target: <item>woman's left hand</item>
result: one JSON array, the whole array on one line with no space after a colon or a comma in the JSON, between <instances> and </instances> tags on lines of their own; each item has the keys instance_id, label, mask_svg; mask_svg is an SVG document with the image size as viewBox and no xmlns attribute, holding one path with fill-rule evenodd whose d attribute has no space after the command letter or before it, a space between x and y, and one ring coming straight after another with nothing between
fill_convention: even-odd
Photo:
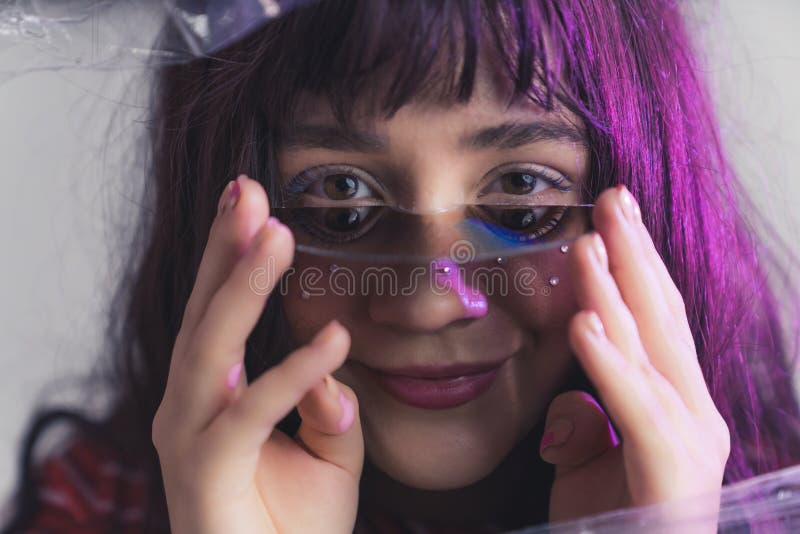
<instances>
[{"instance_id":1,"label":"woman's left hand","mask_svg":"<svg viewBox=\"0 0 800 534\"><path fill-rule=\"evenodd\" d=\"M575 390L557 396L549 406L541 452L542 459L557 466L550 501L550 522L562 521L614 509L652 504L719 492L730 449L729 429L712 401L700 367L683 300L642 222L638 205L627 189L621 186L604 191L597 200L592 216L596 231L579 238L570 248L570 271L580 312L570 321L569 342L589 380L593 383L608 413L587 393ZM716 526L716 510L708 509ZM621 434L621 443L608 417Z\"/></svg>"}]
</instances>

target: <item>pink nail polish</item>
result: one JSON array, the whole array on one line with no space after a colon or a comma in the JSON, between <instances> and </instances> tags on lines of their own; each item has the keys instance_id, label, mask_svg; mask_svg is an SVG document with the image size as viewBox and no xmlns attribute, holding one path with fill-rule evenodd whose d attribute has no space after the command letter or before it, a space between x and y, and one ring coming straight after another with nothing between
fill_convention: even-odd
<instances>
[{"instance_id":1,"label":"pink nail polish","mask_svg":"<svg viewBox=\"0 0 800 534\"><path fill-rule=\"evenodd\" d=\"M542 439L540 446L540 451L543 450L552 444L555 438L555 434L551 431L546 433L545 433Z\"/></svg>"},{"instance_id":2,"label":"pink nail polish","mask_svg":"<svg viewBox=\"0 0 800 534\"><path fill-rule=\"evenodd\" d=\"M353 402L342 392L339 393L339 402L343 409L343 413L339 423L339 433L345 432L350 427L354 420L355 416L355 412Z\"/></svg>"},{"instance_id":3,"label":"pink nail polish","mask_svg":"<svg viewBox=\"0 0 800 534\"><path fill-rule=\"evenodd\" d=\"M227 209L232 210L236 205L240 196L241 188L237 177L237 179L233 181L233 184L229 193L229 197L227 203Z\"/></svg>"},{"instance_id":4,"label":"pink nail polish","mask_svg":"<svg viewBox=\"0 0 800 534\"><path fill-rule=\"evenodd\" d=\"M228 371L226 379L226 383L229 389L235 389L238 383L242 368L242 362L237 362Z\"/></svg>"},{"instance_id":5,"label":"pink nail polish","mask_svg":"<svg viewBox=\"0 0 800 534\"><path fill-rule=\"evenodd\" d=\"M569 438L574 430L574 426L572 422L566 419L560 418L550 423L547 428L540 444L540 451L544 450L545 448L564 444Z\"/></svg>"}]
</instances>

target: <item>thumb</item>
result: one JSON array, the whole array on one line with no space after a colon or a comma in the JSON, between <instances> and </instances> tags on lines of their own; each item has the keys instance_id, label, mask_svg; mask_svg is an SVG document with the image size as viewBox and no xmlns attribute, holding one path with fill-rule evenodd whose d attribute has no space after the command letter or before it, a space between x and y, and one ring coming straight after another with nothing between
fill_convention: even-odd
<instances>
[{"instance_id":1,"label":"thumb","mask_svg":"<svg viewBox=\"0 0 800 534\"><path fill-rule=\"evenodd\" d=\"M357 398L353 390L328 374L315 387L311 389L297 405L297 409L302 421L294 439L312 455L343 468L354 476L356 480L360 479L364 458L364 445Z\"/></svg>"},{"instance_id":2,"label":"thumb","mask_svg":"<svg viewBox=\"0 0 800 534\"><path fill-rule=\"evenodd\" d=\"M595 399L589 394L583 391L568 391L555 397L548 408L544 433L540 448L540 454L543 460L556 466L556 477L591 460L617 445L620 441L606 413Z\"/></svg>"}]
</instances>

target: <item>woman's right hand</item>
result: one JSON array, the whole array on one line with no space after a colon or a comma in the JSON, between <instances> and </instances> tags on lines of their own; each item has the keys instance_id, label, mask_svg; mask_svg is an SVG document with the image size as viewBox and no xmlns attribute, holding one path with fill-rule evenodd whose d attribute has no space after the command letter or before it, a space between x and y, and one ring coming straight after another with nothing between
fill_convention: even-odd
<instances>
[{"instance_id":1,"label":"woman's right hand","mask_svg":"<svg viewBox=\"0 0 800 534\"><path fill-rule=\"evenodd\" d=\"M292 233L269 214L266 192L257 182L241 175L224 190L174 347L165 394L153 420L152 438L160 459L172 532L179 534L218 534L317 532L336 533L353 532L358 505L358 488L365 454L355 392L329 375L345 362L350 342L347 331L335 321L327 325L309 344L298 349L248 385L242 369L246 340L261 314L269 294L292 260L294 245ZM294 439L274 428L296 405L303 421Z\"/></svg>"}]
</instances>

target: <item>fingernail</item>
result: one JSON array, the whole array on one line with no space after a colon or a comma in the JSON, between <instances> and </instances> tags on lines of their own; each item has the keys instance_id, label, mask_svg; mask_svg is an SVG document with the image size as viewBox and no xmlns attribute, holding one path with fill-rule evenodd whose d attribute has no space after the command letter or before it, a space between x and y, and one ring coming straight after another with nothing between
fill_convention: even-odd
<instances>
[{"instance_id":1,"label":"fingernail","mask_svg":"<svg viewBox=\"0 0 800 534\"><path fill-rule=\"evenodd\" d=\"M590 330L597 336L604 336L605 334L603 325L601 320L598 314L594 311L590 311L588 315L588 322Z\"/></svg>"},{"instance_id":2,"label":"fingernail","mask_svg":"<svg viewBox=\"0 0 800 534\"><path fill-rule=\"evenodd\" d=\"M316 335L313 339L311 344L320 346L325 345L332 339L336 331L336 327L333 325L340 325L335 319L330 322L319 332Z\"/></svg>"},{"instance_id":3,"label":"fingernail","mask_svg":"<svg viewBox=\"0 0 800 534\"><path fill-rule=\"evenodd\" d=\"M231 389L235 389L238 383L242 368L242 362L238 362L229 369L227 374L226 381L227 386Z\"/></svg>"},{"instance_id":4,"label":"fingernail","mask_svg":"<svg viewBox=\"0 0 800 534\"><path fill-rule=\"evenodd\" d=\"M354 420L355 412L353 403L343 392L339 392L339 400L341 407L342 405L343 413L339 423L339 427L338 429L340 433L346 431L350 427Z\"/></svg>"},{"instance_id":5,"label":"fingernail","mask_svg":"<svg viewBox=\"0 0 800 534\"><path fill-rule=\"evenodd\" d=\"M272 216L268 217L268 218L266 222L266 226L269 230L273 230L277 227L283 224L277 217Z\"/></svg>"},{"instance_id":6,"label":"fingernail","mask_svg":"<svg viewBox=\"0 0 800 534\"><path fill-rule=\"evenodd\" d=\"M229 197L229 193L233 183L235 182L232 180L227 183L220 196L218 203L218 215L224 212L228 203L227 200Z\"/></svg>"},{"instance_id":7,"label":"fingernail","mask_svg":"<svg viewBox=\"0 0 800 534\"><path fill-rule=\"evenodd\" d=\"M631 223L638 223L641 219L641 215L639 207L637 203L628 189L623 186L620 188L621 194L621 205L623 213L628 221Z\"/></svg>"},{"instance_id":8,"label":"fingernail","mask_svg":"<svg viewBox=\"0 0 800 534\"><path fill-rule=\"evenodd\" d=\"M232 210L236 205L241 193L241 189L238 178L234 181L228 194L228 198L227 203L226 210Z\"/></svg>"},{"instance_id":9,"label":"fingernail","mask_svg":"<svg viewBox=\"0 0 800 534\"><path fill-rule=\"evenodd\" d=\"M606 269L608 268L608 262L607 253L602 237L598 233L594 233L592 240L592 249L601 268Z\"/></svg>"},{"instance_id":10,"label":"fingernail","mask_svg":"<svg viewBox=\"0 0 800 534\"><path fill-rule=\"evenodd\" d=\"M571 421L564 419L555 419L546 429L540 445L540 452L547 448L564 444L568 439L573 431L574 427L573 423Z\"/></svg>"}]
</instances>

